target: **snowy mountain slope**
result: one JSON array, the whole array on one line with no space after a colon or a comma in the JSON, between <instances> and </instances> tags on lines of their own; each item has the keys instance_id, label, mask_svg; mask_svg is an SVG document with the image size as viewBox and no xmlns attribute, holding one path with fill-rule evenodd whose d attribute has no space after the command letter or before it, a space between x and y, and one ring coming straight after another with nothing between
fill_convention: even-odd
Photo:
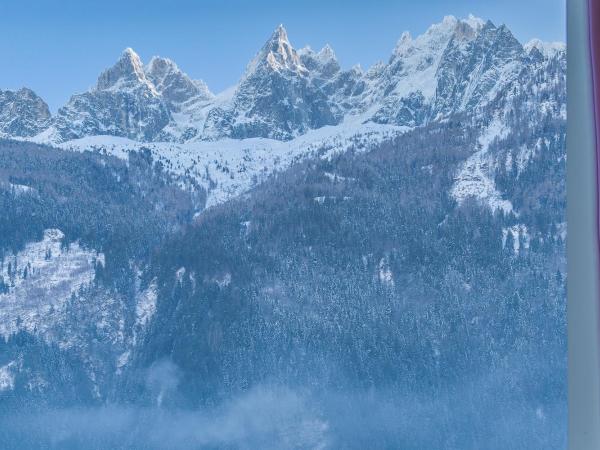
<instances>
[{"instance_id":1,"label":"snowy mountain slope","mask_svg":"<svg viewBox=\"0 0 600 450\"><path fill-rule=\"evenodd\" d=\"M66 303L80 288L93 281L95 264L103 264L103 255L80 247L79 243L73 243L64 248L61 244L63 233L56 229L45 230L43 241L29 243L21 252L3 259L1 267L0 278L3 287L0 298L0 334L6 337L20 329L43 334L47 337L54 323L61 314Z\"/></svg>"},{"instance_id":2,"label":"snowy mountain slope","mask_svg":"<svg viewBox=\"0 0 600 450\"><path fill-rule=\"evenodd\" d=\"M558 122L564 127L566 120L566 52L563 44L549 44L544 46L537 40L525 46L526 56L528 63L517 72L513 81L487 107L471 117L482 129L479 139L479 144L457 175L451 194L459 203L470 197L482 200L493 209L501 208L506 213L513 209L508 198L497 189L494 179L500 174L509 173L511 178L518 178L533 158L551 145L561 148L559 135L546 133L545 129L549 123ZM560 158L566 158L564 151Z\"/></svg>"},{"instance_id":3,"label":"snowy mountain slope","mask_svg":"<svg viewBox=\"0 0 600 450\"><path fill-rule=\"evenodd\" d=\"M131 323L128 302L118 293L94 283L97 269L105 266L105 256L101 253L83 248L79 242L67 244L63 242L65 236L59 229L47 229L41 241L28 243L23 250L4 258L0 266L0 335L4 339L23 331L39 337L48 344L77 355L93 387L93 395L98 398L107 394L103 390L107 383L106 377L111 376L127 364L127 356L138 337L142 336L153 314L156 297L152 284L143 290L137 282L135 298L135 321ZM17 360L0 367L0 390L9 391L15 388L14 378L18 374L25 374L29 379L29 384L36 389L44 390L48 382L25 367ZM105 359L107 352L115 354L114 358Z\"/></svg>"},{"instance_id":4,"label":"snowy mountain slope","mask_svg":"<svg viewBox=\"0 0 600 450\"><path fill-rule=\"evenodd\" d=\"M153 57L145 70L148 78L153 84L158 93L160 93L165 101L173 108L192 100L206 101L211 100L214 96L203 81L199 80L193 80L186 74L181 71L174 62L166 58L157 57Z\"/></svg>"},{"instance_id":5,"label":"snowy mountain slope","mask_svg":"<svg viewBox=\"0 0 600 450\"><path fill-rule=\"evenodd\" d=\"M448 16L414 39L407 32L402 35L387 63L378 63L365 72L357 66L347 70L341 68L330 45L317 52L307 47L295 51L283 26L279 26L248 65L239 83L227 91L214 96L203 82L192 80L169 59L154 57L146 67L132 49L127 49L115 65L99 76L97 87L86 93L77 95L51 120L32 118L37 127L51 126L32 139L38 142L60 143L61 148L77 150L95 149L126 158L129 152L149 148L155 160L177 176L192 176L208 193L206 206L213 206L242 194L277 172L306 157L329 154L352 149L368 149L407 130L462 114L480 125L481 132L471 156L455 176L455 183L449 194L461 204L468 198L478 199L494 210L500 208L506 213L514 209L510 199L495 183L496 173L513 156L525 165L532 146L516 136L515 104L530 105L518 115L527 118L530 126L541 123L546 116L565 117L565 100L556 95L563 87L565 56L564 44L532 40L523 47L506 28L471 16L463 20ZM498 151L493 142L507 139L522 150Z\"/></svg>"},{"instance_id":6,"label":"snowy mountain slope","mask_svg":"<svg viewBox=\"0 0 600 450\"><path fill-rule=\"evenodd\" d=\"M536 49L546 58L555 56L560 53L566 53L566 47L565 43L561 42L545 42L538 39L532 39L523 46L526 52L529 53L534 49Z\"/></svg>"},{"instance_id":7,"label":"snowy mountain slope","mask_svg":"<svg viewBox=\"0 0 600 450\"><path fill-rule=\"evenodd\" d=\"M346 152L329 159L309 159L228 204L207 211L185 234L166 247L156 270L158 291L157 312L145 345L129 367L145 367L161 355L171 358L189 379L181 387L181 396L205 399L244 389L248 384L265 378L286 384L329 386L338 393L347 381L352 387L363 386L370 398L383 384L383 395L420 391L433 406L423 417L438 417L438 411L464 404L476 421L485 413L482 428L487 430L488 418L513 417L516 410L528 424L518 441L536 429L525 448L557 448L565 428L552 438L538 431L550 422L556 431L565 410L564 233L564 196L564 172L555 157L566 149L560 143L532 158L518 180L513 177L503 181L490 174L495 189L519 211L519 218L466 201L459 206L445 195L452 190L455 175L479 144L487 148L487 157L500 157L500 145L512 136L523 142L522 129L506 131L491 124L464 122L460 117L407 132L367 153ZM462 436L455 448L494 448L490 441L473 443L473 424L462 417L455 422L451 416L438 419L445 438L433 443L429 434L411 448L443 448L446 436ZM370 439L341 448L401 447L407 432L375 446ZM563 121L547 122L547 133L565 133ZM490 396L486 404L511 404L505 409L481 407L481 396ZM506 187L520 184L528 206ZM466 397L459 388L472 376L476 380ZM514 383L535 388L513 389ZM423 421L417 419L413 427L421 429ZM397 432L398 421L389 425ZM439 393L451 391L449 399ZM331 422L338 415L325 415ZM542 136L537 128L531 134Z\"/></svg>"},{"instance_id":8,"label":"snowy mountain slope","mask_svg":"<svg viewBox=\"0 0 600 450\"><path fill-rule=\"evenodd\" d=\"M55 144L62 148L76 151L95 150L127 159L130 153L149 150L152 158L177 177L193 177L207 193L206 207L211 207L241 195L267 179L273 173L284 171L299 161L311 157L329 158L342 151L367 151L410 130L435 122L442 123L457 115L480 130L469 156L454 176L455 182L449 193L461 205L467 198L476 198L494 210L517 213L509 195L495 182L499 171L516 161L520 172L543 148L520 131L519 125L538 126L546 120L564 120L566 108L564 94L565 46L533 40L523 47L506 28L472 17L462 20L449 16L414 39L404 32L387 63L377 64L365 72L358 67L342 69L331 46L316 52L307 47L295 51L283 26L279 26L250 63L237 86L214 96L203 82L191 79L170 59L155 57L145 66L135 52L127 48L117 63L99 76L95 89L75 96L51 119L46 107L29 90L21 94L38 108L20 108L18 119L30 124L18 132L27 139ZM1 117L15 117L14 108L0 105ZM45 127L44 131L32 138L32 134ZM17 182L13 191L21 192Z\"/></svg>"},{"instance_id":9,"label":"snowy mountain slope","mask_svg":"<svg viewBox=\"0 0 600 450\"><path fill-rule=\"evenodd\" d=\"M326 82L338 73L341 69L339 62L338 62L334 51L328 43L320 51L314 52L308 45L297 52L303 65L308 71L311 77L322 80Z\"/></svg>"},{"instance_id":10,"label":"snowy mountain slope","mask_svg":"<svg viewBox=\"0 0 600 450\"><path fill-rule=\"evenodd\" d=\"M488 21L474 32L466 26L458 27L454 35L444 51L441 64L438 68L438 81L435 101L433 106L432 117L443 116L459 111L469 110L473 111L483 107L492 101L504 90L513 83L516 77L526 64L522 60L525 56L522 46L505 26L496 27Z\"/></svg>"},{"instance_id":11,"label":"snowy mountain slope","mask_svg":"<svg viewBox=\"0 0 600 450\"><path fill-rule=\"evenodd\" d=\"M425 105L431 101L436 93L437 73L445 50L457 29L463 23L448 15L441 23L433 25L423 34L413 39L407 31L403 33L394 50L389 62L383 69L380 77L375 81L376 85L373 94L376 100L375 105L376 111L373 115L372 121L388 123L409 123L414 126L423 123L426 117Z\"/></svg>"},{"instance_id":12,"label":"snowy mountain slope","mask_svg":"<svg viewBox=\"0 0 600 450\"><path fill-rule=\"evenodd\" d=\"M104 136L97 136L68 141L59 145L60 148L76 151L94 150L104 152L125 159L129 152L149 149L153 158L163 164L165 168L175 174L191 176L207 190L206 207L217 205L246 192L274 173L283 171L298 161L313 156L327 157L351 149L355 151L366 151L406 131L406 127L370 123L362 124L348 120L344 124L312 130L292 140L284 142L273 139L251 138L241 140L228 138L217 141L202 141L183 143L141 143L123 138Z\"/></svg>"}]
</instances>

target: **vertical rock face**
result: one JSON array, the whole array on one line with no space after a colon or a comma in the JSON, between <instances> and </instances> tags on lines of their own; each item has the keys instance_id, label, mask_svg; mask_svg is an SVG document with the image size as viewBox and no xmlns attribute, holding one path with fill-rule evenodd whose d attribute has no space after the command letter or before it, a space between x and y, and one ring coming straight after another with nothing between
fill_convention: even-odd
<instances>
[{"instance_id":1,"label":"vertical rock face","mask_svg":"<svg viewBox=\"0 0 600 450\"><path fill-rule=\"evenodd\" d=\"M206 119L205 109L214 99L214 95L203 81L191 79L188 75L181 71L175 63L167 58L153 57L146 68L146 74L172 115L168 125L161 131L161 137L166 140L185 141L197 136L201 129L201 125Z\"/></svg>"},{"instance_id":2,"label":"vertical rock face","mask_svg":"<svg viewBox=\"0 0 600 450\"><path fill-rule=\"evenodd\" d=\"M171 118L169 110L151 81L146 77L140 58L130 49L126 49L116 64L101 74L95 88L85 93L74 95L67 104L59 110L53 124L60 140L70 140L92 135L114 135L142 141L148 141L161 138L163 129L169 122Z\"/></svg>"},{"instance_id":3,"label":"vertical rock face","mask_svg":"<svg viewBox=\"0 0 600 450\"><path fill-rule=\"evenodd\" d=\"M44 101L31 90L26 88L22 88L17 91L4 91L0 90L0 135L16 137L31 137L36 135L47 127L51 116L48 106Z\"/></svg>"},{"instance_id":4,"label":"vertical rock face","mask_svg":"<svg viewBox=\"0 0 600 450\"><path fill-rule=\"evenodd\" d=\"M147 76L154 86L157 91L172 109L176 109L186 102L193 100L206 101L211 100L214 96L203 81L199 81L193 80L180 70L174 62L166 58L156 57L151 59L146 70Z\"/></svg>"},{"instance_id":5,"label":"vertical rock face","mask_svg":"<svg viewBox=\"0 0 600 450\"><path fill-rule=\"evenodd\" d=\"M468 25L457 27L456 31L445 50L437 74L437 84L436 95L432 113L434 119L438 114L446 116L456 111L473 110L488 103L503 89L515 80L517 76L526 64L524 49L505 26L496 27L489 21L476 33L467 29Z\"/></svg>"}]
</instances>

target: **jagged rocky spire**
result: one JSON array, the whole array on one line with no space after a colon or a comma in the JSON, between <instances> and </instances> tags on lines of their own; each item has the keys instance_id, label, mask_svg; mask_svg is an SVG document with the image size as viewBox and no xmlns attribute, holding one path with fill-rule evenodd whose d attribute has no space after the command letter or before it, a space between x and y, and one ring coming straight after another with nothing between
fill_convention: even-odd
<instances>
[{"instance_id":1,"label":"jagged rocky spire","mask_svg":"<svg viewBox=\"0 0 600 450\"><path fill-rule=\"evenodd\" d=\"M207 100L212 99L214 96L203 81L191 79L188 75L181 71L175 63L171 59L154 56L146 68L146 74L148 78L154 85L157 92L162 95L165 100L172 104L183 103L192 99Z\"/></svg>"},{"instance_id":2,"label":"jagged rocky spire","mask_svg":"<svg viewBox=\"0 0 600 450\"><path fill-rule=\"evenodd\" d=\"M156 93L153 85L146 77L141 59L131 48L126 48L117 62L110 68L105 71L99 76L96 89L103 90L115 88L119 89L134 88L141 85Z\"/></svg>"},{"instance_id":3,"label":"jagged rocky spire","mask_svg":"<svg viewBox=\"0 0 600 450\"><path fill-rule=\"evenodd\" d=\"M301 74L306 74L307 70L302 63L298 54L291 44L284 26L280 24L274 31L271 36L248 66L246 76L250 75L258 70L267 69L278 71L289 71Z\"/></svg>"}]
</instances>

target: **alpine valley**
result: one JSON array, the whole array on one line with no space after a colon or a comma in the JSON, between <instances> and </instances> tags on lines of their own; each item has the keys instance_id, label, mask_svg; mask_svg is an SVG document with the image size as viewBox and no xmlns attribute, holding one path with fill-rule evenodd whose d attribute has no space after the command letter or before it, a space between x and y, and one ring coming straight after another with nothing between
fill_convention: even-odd
<instances>
[{"instance_id":1,"label":"alpine valley","mask_svg":"<svg viewBox=\"0 0 600 450\"><path fill-rule=\"evenodd\" d=\"M340 67L332 47L295 49L280 25L247 66L237 85L215 95L203 81L191 78L169 59L154 56L146 65L130 47L100 76L91 91L75 94L55 115L32 89L0 90L0 341L0 448L23 449L285 448L542 449L566 447L566 314L565 217L566 53L564 43L519 42L508 28L472 16L459 19L449 16L416 38L403 33L388 60L367 69Z\"/></svg>"}]
</instances>

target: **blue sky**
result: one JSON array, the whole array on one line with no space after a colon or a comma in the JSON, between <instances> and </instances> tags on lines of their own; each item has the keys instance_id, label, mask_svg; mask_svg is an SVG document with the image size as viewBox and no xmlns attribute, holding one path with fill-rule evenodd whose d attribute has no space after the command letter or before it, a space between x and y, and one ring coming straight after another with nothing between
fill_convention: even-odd
<instances>
[{"instance_id":1,"label":"blue sky","mask_svg":"<svg viewBox=\"0 0 600 450\"><path fill-rule=\"evenodd\" d=\"M74 0L1 0L0 5L0 57L3 62L0 72L0 89L30 87L45 99L53 111L65 103L72 93L83 91L94 85L98 74L116 60L123 49L129 46L135 49L146 63L153 54L170 57L191 77L204 79L215 93L236 83L248 62L280 22L284 24L293 45L298 48L308 44L317 50L327 43L331 44L344 68L360 63L365 69L378 60L387 60L395 43L405 29L414 36L422 33L430 24L441 21L444 15L466 16L470 13L498 24L505 23L522 43L534 37L549 41L565 40L565 0L411 0L381 1L333 0L278 1L210 0L201 1L181 0L104 0L100 1Z\"/></svg>"}]
</instances>

